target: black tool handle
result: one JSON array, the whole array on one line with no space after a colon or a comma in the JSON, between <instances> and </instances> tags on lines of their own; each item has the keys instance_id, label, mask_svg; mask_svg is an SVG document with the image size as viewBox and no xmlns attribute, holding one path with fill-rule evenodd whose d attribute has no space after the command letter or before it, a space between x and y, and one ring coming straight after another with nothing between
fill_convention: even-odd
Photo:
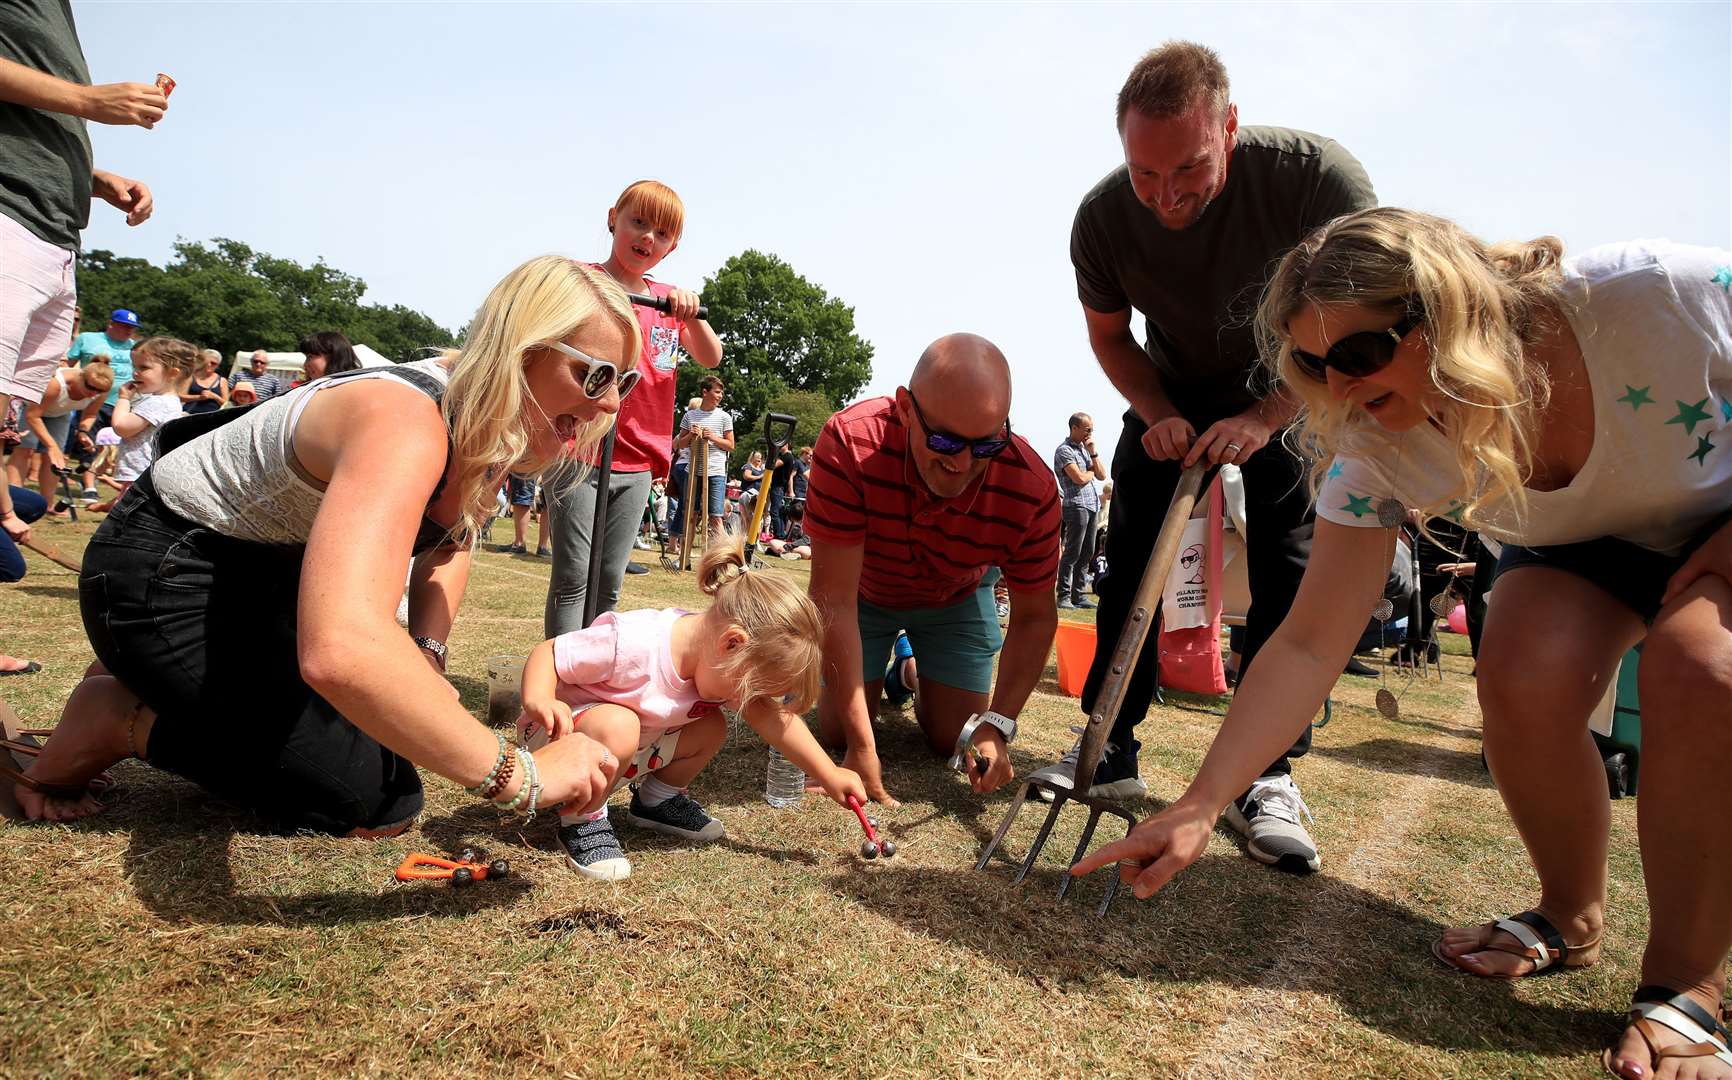
<instances>
[{"instance_id":1,"label":"black tool handle","mask_svg":"<svg viewBox=\"0 0 1732 1080\"><path fill-rule=\"evenodd\" d=\"M628 293L628 299L633 305L647 307L666 313L671 314L671 305L668 299L664 297L660 298L642 294ZM702 320L708 320L708 306L700 305L695 318Z\"/></svg>"},{"instance_id":2,"label":"black tool handle","mask_svg":"<svg viewBox=\"0 0 1732 1080\"><path fill-rule=\"evenodd\" d=\"M791 415L771 412L765 415L765 441L773 458L791 443L797 426L797 418ZM778 435L772 429L778 425L786 429Z\"/></svg>"}]
</instances>

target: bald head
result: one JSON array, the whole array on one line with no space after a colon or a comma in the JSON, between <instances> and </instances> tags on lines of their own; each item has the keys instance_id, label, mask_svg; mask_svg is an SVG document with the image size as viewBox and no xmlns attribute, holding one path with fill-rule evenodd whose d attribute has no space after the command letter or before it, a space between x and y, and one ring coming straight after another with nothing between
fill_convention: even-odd
<instances>
[{"instance_id":1,"label":"bald head","mask_svg":"<svg viewBox=\"0 0 1732 1080\"><path fill-rule=\"evenodd\" d=\"M1007 360L999 349L985 338L970 333L958 333L939 338L927 347L919 359L908 384L909 390L929 409L939 402L958 430L966 434L989 434L1008 417L1011 401L1011 378Z\"/></svg>"}]
</instances>

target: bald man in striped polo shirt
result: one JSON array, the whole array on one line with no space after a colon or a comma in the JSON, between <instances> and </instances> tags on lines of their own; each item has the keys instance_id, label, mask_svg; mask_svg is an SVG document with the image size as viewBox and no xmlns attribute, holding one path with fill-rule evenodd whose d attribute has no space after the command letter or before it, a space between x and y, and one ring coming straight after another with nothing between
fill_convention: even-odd
<instances>
[{"instance_id":1,"label":"bald man in striped polo shirt","mask_svg":"<svg viewBox=\"0 0 1732 1080\"><path fill-rule=\"evenodd\" d=\"M955 334L937 340L924 352L907 384L892 396L863 400L831 417L816 443L804 526L812 541L811 596L827 617L819 732L827 745L846 747L845 763L859 774L874 801L895 805L884 782L871 725L896 633L906 629L918 663L916 716L934 752L948 757L971 716L981 717L972 734L971 784L976 792L988 793L1014 778L1006 746L1016 718L1043 672L1057 625L1055 584L1060 553L1058 492L1044 461L1009 426L1011 386L1008 364L996 346L973 334ZM1000 633L992 592L1001 573L1011 591L1009 631ZM1003 660L995 686L991 668L1002 646Z\"/></svg>"}]
</instances>

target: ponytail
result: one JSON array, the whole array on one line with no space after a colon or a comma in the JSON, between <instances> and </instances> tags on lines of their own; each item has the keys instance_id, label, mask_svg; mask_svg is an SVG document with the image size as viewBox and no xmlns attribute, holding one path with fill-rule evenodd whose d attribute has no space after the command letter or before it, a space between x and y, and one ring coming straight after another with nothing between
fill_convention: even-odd
<instances>
[{"instance_id":1,"label":"ponytail","mask_svg":"<svg viewBox=\"0 0 1732 1080\"><path fill-rule=\"evenodd\" d=\"M757 700L770 697L782 698L785 707L801 713L817 702L823 625L819 612L805 591L788 577L750 569L742 536L730 530L712 536L698 565L699 588L713 599L711 611L721 624L737 626L745 632L749 641L722 663L723 669L738 687L742 710Z\"/></svg>"}]
</instances>

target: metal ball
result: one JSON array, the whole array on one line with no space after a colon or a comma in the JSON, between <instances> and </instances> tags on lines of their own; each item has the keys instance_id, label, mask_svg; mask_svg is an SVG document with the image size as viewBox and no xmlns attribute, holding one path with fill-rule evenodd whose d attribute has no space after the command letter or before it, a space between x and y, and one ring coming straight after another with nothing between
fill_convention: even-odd
<instances>
[{"instance_id":1,"label":"metal ball","mask_svg":"<svg viewBox=\"0 0 1732 1080\"><path fill-rule=\"evenodd\" d=\"M893 857L897 851L897 847L892 841L886 840L881 842L880 846L883 857L887 859Z\"/></svg>"},{"instance_id":2,"label":"metal ball","mask_svg":"<svg viewBox=\"0 0 1732 1080\"><path fill-rule=\"evenodd\" d=\"M873 830L877 830L880 826L878 820L874 817L868 817L867 820L868 824Z\"/></svg>"},{"instance_id":3,"label":"metal ball","mask_svg":"<svg viewBox=\"0 0 1732 1080\"><path fill-rule=\"evenodd\" d=\"M866 840L861 843L860 852L862 858L869 860L876 859L879 853L878 845L869 840Z\"/></svg>"},{"instance_id":4,"label":"metal ball","mask_svg":"<svg viewBox=\"0 0 1732 1080\"><path fill-rule=\"evenodd\" d=\"M465 863L473 863L479 861L479 857L477 851L471 847L465 847L457 857L457 861Z\"/></svg>"},{"instance_id":5,"label":"metal ball","mask_svg":"<svg viewBox=\"0 0 1732 1080\"><path fill-rule=\"evenodd\" d=\"M453 870L451 877L451 882L454 887L463 887L471 884L474 879L474 875L472 871L464 866Z\"/></svg>"},{"instance_id":6,"label":"metal ball","mask_svg":"<svg viewBox=\"0 0 1732 1080\"><path fill-rule=\"evenodd\" d=\"M503 858L492 860L488 867L488 874L489 878L502 879L509 876L510 870L509 862Z\"/></svg>"}]
</instances>

